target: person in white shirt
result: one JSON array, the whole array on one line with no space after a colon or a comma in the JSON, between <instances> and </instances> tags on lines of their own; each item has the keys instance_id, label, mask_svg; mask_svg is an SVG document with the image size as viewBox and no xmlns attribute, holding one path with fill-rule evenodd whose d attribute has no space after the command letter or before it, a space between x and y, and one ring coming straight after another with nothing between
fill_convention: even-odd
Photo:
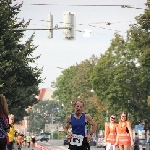
<instances>
[{"instance_id":1,"label":"person in white shirt","mask_svg":"<svg viewBox=\"0 0 150 150\"><path fill-rule=\"evenodd\" d=\"M147 137L147 143L150 143L150 132Z\"/></svg>"}]
</instances>

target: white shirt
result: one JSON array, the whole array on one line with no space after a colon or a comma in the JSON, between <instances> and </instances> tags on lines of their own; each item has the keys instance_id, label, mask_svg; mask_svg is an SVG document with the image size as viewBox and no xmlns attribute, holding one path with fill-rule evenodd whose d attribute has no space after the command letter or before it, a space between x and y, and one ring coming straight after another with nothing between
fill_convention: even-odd
<instances>
[{"instance_id":1,"label":"white shirt","mask_svg":"<svg viewBox=\"0 0 150 150\"><path fill-rule=\"evenodd\" d=\"M147 143L149 140L150 136L147 137Z\"/></svg>"}]
</instances>

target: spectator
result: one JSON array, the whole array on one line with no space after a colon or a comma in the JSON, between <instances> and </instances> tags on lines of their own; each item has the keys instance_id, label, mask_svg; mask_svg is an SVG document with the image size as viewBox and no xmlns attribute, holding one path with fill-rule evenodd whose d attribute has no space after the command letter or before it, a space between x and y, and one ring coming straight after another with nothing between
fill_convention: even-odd
<instances>
[{"instance_id":1,"label":"spectator","mask_svg":"<svg viewBox=\"0 0 150 150\"><path fill-rule=\"evenodd\" d=\"M116 122L116 116L115 115L111 115L110 119L110 123L106 124L105 127L105 138L106 146L106 150L116 150L117 149L115 144L116 142L117 130L117 126L118 126Z\"/></svg>"},{"instance_id":2,"label":"spectator","mask_svg":"<svg viewBox=\"0 0 150 150\"><path fill-rule=\"evenodd\" d=\"M7 146L7 150L12 150L12 149L14 142L14 137L16 130L14 128L14 116L15 115L11 114L8 116L9 118L10 129L8 133L9 138L9 142Z\"/></svg>"},{"instance_id":3,"label":"spectator","mask_svg":"<svg viewBox=\"0 0 150 150\"><path fill-rule=\"evenodd\" d=\"M122 114L121 112L120 119L118 126L117 136L115 145L119 145L119 150L130 150L132 145L133 147L134 145L132 133L131 124L128 118L128 117L127 113L123 112Z\"/></svg>"},{"instance_id":4,"label":"spectator","mask_svg":"<svg viewBox=\"0 0 150 150\"><path fill-rule=\"evenodd\" d=\"M134 150L139 150L139 138L137 133L135 133L134 144Z\"/></svg>"},{"instance_id":5,"label":"spectator","mask_svg":"<svg viewBox=\"0 0 150 150\"><path fill-rule=\"evenodd\" d=\"M26 135L24 135L24 147L26 147L27 142L26 144L27 139L26 141Z\"/></svg>"},{"instance_id":6,"label":"spectator","mask_svg":"<svg viewBox=\"0 0 150 150\"><path fill-rule=\"evenodd\" d=\"M31 140L32 144L32 149L35 148L35 136L32 132Z\"/></svg>"},{"instance_id":7,"label":"spectator","mask_svg":"<svg viewBox=\"0 0 150 150\"><path fill-rule=\"evenodd\" d=\"M7 101L6 100L5 96L2 95L4 94L0 94L0 150L6 150L6 146L8 141L8 137L7 132L8 132L10 127L9 124L8 114L9 114Z\"/></svg>"},{"instance_id":8,"label":"spectator","mask_svg":"<svg viewBox=\"0 0 150 150\"><path fill-rule=\"evenodd\" d=\"M149 143L150 145L150 132L147 137L147 143Z\"/></svg>"},{"instance_id":9,"label":"spectator","mask_svg":"<svg viewBox=\"0 0 150 150\"><path fill-rule=\"evenodd\" d=\"M28 148L29 149L30 149L31 137L29 132L26 137L26 141Z\"/></svg>"},{"instance_id":10,"label":"spectator","mask_svg":"<svg viewBox=\"0 0 150 150\"><path fill-rule=\"evenodd\" d=\"M147 137L147 148L150 149L150 132Z\"/></svg>"},{"instance_id":11,"label":"spectator","mask_svg":"<svg viewBox=\"0 0 150 150\"><path fill-rule=\"evenodd\" d=\"M21 149L23 140L23 138L19 132L18 135L16 139L16 142L18 146L18 149Z\"/></svg>"}]
</instances>

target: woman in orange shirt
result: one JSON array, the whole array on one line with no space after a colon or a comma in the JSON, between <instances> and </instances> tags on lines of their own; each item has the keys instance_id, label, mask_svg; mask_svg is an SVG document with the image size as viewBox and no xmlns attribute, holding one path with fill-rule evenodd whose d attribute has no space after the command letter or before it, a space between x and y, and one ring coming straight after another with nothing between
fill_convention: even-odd
<instances>
[{"instance_id":1,"label":"woman in orange shirt","mask_svg":"<svg viewBox=\"0 0 150 150\"><path fill-rule=\"evenodd\" d=\"M106 150L111 150L109 149L114 150L116 149L115 143L116 143L117 130L117 126L118 126L116 123L116 116L115 115L111 115L110 119L110 123L105 125L105 138L106 146Z\"/></svg>"},{"instance_id":2,"label":"woman in orange shirt","mask_svg":"<svg viewBox=\"0 0 150 150\"><path fill-rule=\"evenodd\" d=\"M122 150L130 150L131 146L134 146L133 138L132 133L131 124L129 120L128 119L127 113L123 112L120 116L120 121L118 127L117 137L115 145L119 145L119 149Z\"/></svg>"}]
</instances>

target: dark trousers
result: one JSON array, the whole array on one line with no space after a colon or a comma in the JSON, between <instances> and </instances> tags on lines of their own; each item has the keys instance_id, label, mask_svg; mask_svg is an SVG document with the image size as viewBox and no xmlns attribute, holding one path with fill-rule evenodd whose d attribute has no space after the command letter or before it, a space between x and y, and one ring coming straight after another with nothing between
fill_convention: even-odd
<instances>
[{"instance_id":1,"label":"dark trousers","mask_svg":"<svg viewBox=\"0 0 150 150\"><path fill-rule=\"evenodd\" d=\"M134 145L134 150L139 150L139 146L138 145Z\"/></svg>"},{"instance_id":2,"label":"dark trousers","mask_svg":"<svg viewBox=\"0 0 150 150\"><path fill-rule=\"evenodd\" d=\"M14 141L10 142L9 142L7 146L7 150L12 150L13 142Z\"/></svg>"},{"instance_id":3,"label":"dark trousers","mask_svg":"<svg viewBox=\"0 0 150 150\"><path fill-rule=\"evenodd\" d=\"M4 138L0 138L0 150L6 150L6 139Z\"/></svg>"}]
</instances>

